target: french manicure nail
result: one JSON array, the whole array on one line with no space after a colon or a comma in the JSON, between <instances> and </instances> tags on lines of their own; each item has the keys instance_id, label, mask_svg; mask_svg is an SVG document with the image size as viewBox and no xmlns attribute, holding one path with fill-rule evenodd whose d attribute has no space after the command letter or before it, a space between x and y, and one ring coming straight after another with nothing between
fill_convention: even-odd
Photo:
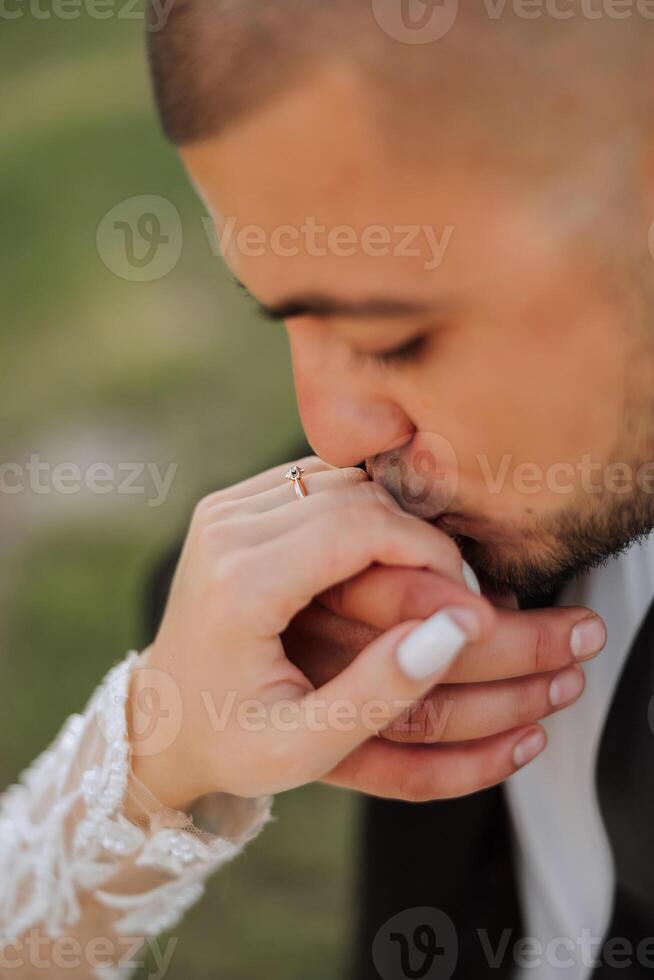
<instances>
[{"instance_id":1,"label":"french manicure nail","mask_svg":"<svg viewBox=\"0 0 654 980\"><path fill-rule=\"evenodd\" d=\"M455 658L469 641L479 634L480 628L478 617L474 610L463 607L452 607L440 611L425 621L408 635L399 645L397 651L397 658L400 668L406 676L414 680L421 680L445 669Z\"/></svg>"},{"instance_id":2,"label":"french manicure nail","mask_svg":"<svg viewBox=\"0 0 654 980\"><path fill-rule=\"evenodd\" d=\"M480 596L481 594L481 589L480 584L475 572L469 564L464 561L463 564L463 574L464 580L469 590L475 595Z\"/></svg>"},{"instance_id":3,"label":"french manicure nail","mask_svg":"<svg viewBox=\"0 0 654 980\"><path fill-rule=\"evenodd\" d=\"M542 728L531 732L524 737L518 744L514 750L513 758L516 768L521 768L531 761L542 752L546 744L546 737Z\"/></svg>"},{"instance_id":4,"label":"french manicure nail","mask_svg":"<svg viewBox=\"0 0 654 980\"><path fill-rule=\"evenodd\" d=\"M601 619L593 616L579 622L573 629L570 640L571 650L575 659L586 659L595 655L601 651L605 645L607 638L606 629Z\"/></svg>"},{"instance_id":5,"label":"french manicure nail","mask_svg":"<svg viewBox=\"0 0 654 980\"><path fill-rule=\"evenodd\" d=\"M559 707L572 702L577 699L582 692L584 687L584 676L580 668L576 667L570 667L562 671L555 676L551 683L549 691L549 700L552 707Z\"/></svg>"}]
</instances>

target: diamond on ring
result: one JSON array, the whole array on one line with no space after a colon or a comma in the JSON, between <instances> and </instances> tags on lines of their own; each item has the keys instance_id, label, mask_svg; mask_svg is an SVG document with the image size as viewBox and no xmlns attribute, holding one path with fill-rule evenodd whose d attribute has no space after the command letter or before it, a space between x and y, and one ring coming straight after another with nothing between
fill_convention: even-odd
<instances>
[{"instance_id":1,"label":"diamond on ring","mask_svg":"<svg viewBox=\"0 0 654 980\"><path fill-rule=\"evenodd\" d=\"M294 489L296 494L299 499L302 499L308 495L306 488L303 482L302 477L305 471L300 465L294 465L286 472L284 479L293 483Z\"/></svg>"}]
</instances>

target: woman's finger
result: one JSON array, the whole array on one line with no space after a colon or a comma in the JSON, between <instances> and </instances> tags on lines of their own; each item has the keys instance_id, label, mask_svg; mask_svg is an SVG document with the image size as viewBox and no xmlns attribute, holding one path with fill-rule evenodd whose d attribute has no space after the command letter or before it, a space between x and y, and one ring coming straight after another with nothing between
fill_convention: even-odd
<instances>
[{"instance_id":1,"label":"woman's finger","mask_svg":"<svg viewBox=\"0 0 654 980\"><path fill-rule=\"evenodd\" d=\"M314 596L356 574L376 562L387 565L425 568L464 582L462 558L456 545L442 532L420 520L391 510L385 503L365 499L335 512L323 513L307 523L298 524L289 532L255 547L236 552L225 562L219 577L221 588L228 591L236 603L246 603L249 616L255 614L275 636L281 634L295 614L307 606ZM487 633L494 621L490 603L466 590L465 599L478 608L482 624L481 637ZM296 512L305 501L297 501Z\"/></svg>"},{"instance_id":2,"label":"woman's finger","mask_svg":"<svg viewBox=\"0 0 654 980\"><path fill-rule=\"evenodd\" d=\"M366 472L354 466L342 469L333 468L308 470L302 477L308 496L303 501L298 501L292 482L285 479L286 469L279 479L276 479L272 486L244 496L222 496L223 492L219 491L207 508L207 518L225 520L250 514L262 514L295 503L301 502L303 507L312 498L325 492L346 491L363 483L371 484ZM273 477L279 477L279 470L274 470Z\"/></svg>"},{"instance_id":3,"label":"woman's finger","mask_svg":"<svg viewBox=\"0 0 654 980\"><path fill-rule=\"evenodd\" d=\"M400 745L380 739L370 739L339 763L322 781L369 795L412 802L420 802L464 796L500 783L541 753L546 745L546 733L541 726L530 726L474 742L437 746Z\"/></svg>"},{"instance_id":4,"label":"woman's finger","mask_svg":"<svg viewBox=\"0 0 654 980\"><path fill-rule=\"evenodd\" d=\"M285 475L292 466L300 466L305 472L307 476L320 472L338 472L337 468L331 466L315 456L309 456L297 461L285 463L258 474L227 488L219 490L206 496L200 503L200 508L209 509L216 504L244 498L263 493L285 483Z\"/></svg>"},{"instance_id":5,"label":"woman's finger","mask_svg":"<svg viewBox=\"0 0 654 980\"><path fill-rule=\"evenodd\" d=\"M535 722L575 702L584 691L585 677L581 667L569 666L562 671L496 682L460 685L448 683L441 685L415 704L381 734L392 741L416 743L462 742L480 739Z\"/></svg>"},{"instance_id":6,"label":"woman's finger","mask_svg":"<svg viewBox=\"0 0 654 980\"><path fill-rule=\"evenodd\" d=\"M285 496L284 500L278 499L274 510L267 506L258 511L258 501L271 494L265 494L218 506L206 515L208 523L215 523L224 549L252 546L272 540L314 520L321 514L332 513L337 521L335 512L368 502L385 506L400 516L405 516L395 501L382 487L367 480L334 480L335 474L315 474L331 480L331 489L326 482L324 492L316 492L301 500ZM347 471L338 471L339 475Z\"/></svg>"}]
</instances>

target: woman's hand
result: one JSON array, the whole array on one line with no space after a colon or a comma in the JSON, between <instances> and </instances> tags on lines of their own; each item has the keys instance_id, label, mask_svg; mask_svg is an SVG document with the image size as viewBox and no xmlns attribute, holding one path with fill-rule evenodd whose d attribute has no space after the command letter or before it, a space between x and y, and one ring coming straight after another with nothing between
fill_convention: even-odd
<instances>
[{"instance_id":1,"label":"woman's hand","mask_svg":"<svg viewBox=\"0 0 654 980\"><path fill-rule=\"evenodd\" d=\"M369 738L392 723L445 676L450 665L468 640L481 640L492 632L495 615L489 603L466 588L460 552L443 532L401 511L391 497L358 469L337 470L314 458L302 461L309 497L297 500L280 467L203 499L195 511L172 588L165 616L144 668L135 672L130 699L134 773L163 804L180 810L210 791L250 797L279 792L324 777ZM415 617L378 636L344 671L317 690L286 655L280 638L293 618L319 595L375 565L431 570L442 584L440 611L423 625Z\"/></svg>"}]
</instances>

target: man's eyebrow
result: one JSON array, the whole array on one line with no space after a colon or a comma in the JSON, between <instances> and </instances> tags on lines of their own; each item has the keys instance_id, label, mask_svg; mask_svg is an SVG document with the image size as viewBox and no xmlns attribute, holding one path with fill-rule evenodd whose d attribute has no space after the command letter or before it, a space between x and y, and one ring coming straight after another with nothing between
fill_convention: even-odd
<instances>
[{"instance_id":1,"label":"man's eyebrow","mask_svg":"<svg viewBox=\"0 0 654 980\"><path fill-rule=\"evenodd\" d=\"M285 320L303 316L311 316L325 318L340 316L355 317L395 317L405 315L414 315L433 311L429 305L409 300L386 297L371 297L355 301L341 299L324 294L314 293L292 297L271 305L264 304L256 298L244 284L236 280L238 287L247 293L256 305L260 314L270 320Z\"/></svg>"}]
</instances>

